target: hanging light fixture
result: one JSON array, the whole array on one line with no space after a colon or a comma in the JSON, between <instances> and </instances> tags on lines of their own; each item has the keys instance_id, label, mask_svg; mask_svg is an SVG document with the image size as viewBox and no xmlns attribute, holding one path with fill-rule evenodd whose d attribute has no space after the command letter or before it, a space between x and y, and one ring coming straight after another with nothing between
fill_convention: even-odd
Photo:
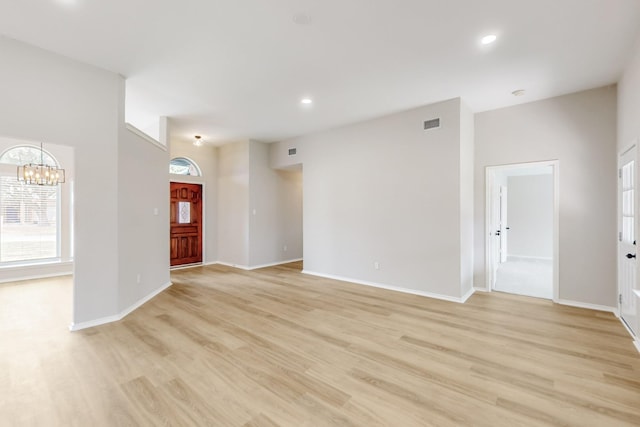
<instances>
[{"instance_id":1,"label":"hanging light fixture","mask_svg":"<svg viewBox=\"0 0 640 427\"><path fill-rule=\"evenodd\" d=\"M31 163L20 166L17 167L17 178L19 182L23 182L28 185L33 185L54 186L65 182L65 170L54 166L44 164L44 156L43 145L41 142L40 147L40 152L41 162L38 164Z\"/></svg>"},{"instance_id":2,"label":"hanging light fixture","mask_svg":"<svg viewBox=\"0 0 640 427\"><path fill-rule=\"evenodd\" d=\"M193 143L196 146L202 146L204 142L201 138L203 138L199 135L195 135L195 139Z\"/></svg>"}]
</instances>

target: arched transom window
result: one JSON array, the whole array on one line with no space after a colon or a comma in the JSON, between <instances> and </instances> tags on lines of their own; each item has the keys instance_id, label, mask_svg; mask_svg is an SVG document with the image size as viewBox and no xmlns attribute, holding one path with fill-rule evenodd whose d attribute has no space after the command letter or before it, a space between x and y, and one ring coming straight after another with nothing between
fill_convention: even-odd
<instances>
[{"instance_id":1,"label":"arched transom window","mask_svg":"<svg viewBox=\"0 0 640 427\"><path fill-rule=\"evenodd\" d=\"M169 170L170 174L182 175L195 176L200 176L202 175L200 170L196 163L191 160L187 158L181 157L176 157L170 161L170 165Z\"/></svg>"}]
</instances>

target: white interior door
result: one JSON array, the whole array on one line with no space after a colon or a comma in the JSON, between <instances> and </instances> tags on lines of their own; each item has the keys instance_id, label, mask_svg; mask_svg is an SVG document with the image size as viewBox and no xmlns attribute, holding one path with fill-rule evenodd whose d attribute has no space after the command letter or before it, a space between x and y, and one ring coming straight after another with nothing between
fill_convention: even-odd
<instances>
[{"instance_id":1,"label":"white interior door","mask_svg":"<svg viewBox=\"0 0 640 427\"><path fill-rule=\"evenodd\" d=\"M636 166L636 145L621 155L620 160L618 193L619 205L619 220L618 265L618 279L620 314L622 319L637 336L637 323L636 300L634 293L636 285L636 243L635 220L636 203L635 190Z\"/></svg>"},{"instance_id":2,"label":"white interior door","mask_svg":"<svg viewBox=\"0 0 640 427\"><path fill-rule=\"evenodd\" d=\"M490 201L491 207L489 233L490 251L489 256L491 269L490 280L490 289L494 289L496 282L497 272L500 262L500 238L499 234L500 224L500 186L492 182L492 187L490 193Z\"/></svg>"},{"instance_id":3,"label":"white interior door","mask_svg":"<svg viewBox=\"0 0 640 427\"><path fill-rule=\"evenodd\" d=\"M500 186L500 221L498 233L500 237L500 262L503 263L507 261L507 232L508 228L507 223L507 186Z\"/></svg>"}]
</instances>

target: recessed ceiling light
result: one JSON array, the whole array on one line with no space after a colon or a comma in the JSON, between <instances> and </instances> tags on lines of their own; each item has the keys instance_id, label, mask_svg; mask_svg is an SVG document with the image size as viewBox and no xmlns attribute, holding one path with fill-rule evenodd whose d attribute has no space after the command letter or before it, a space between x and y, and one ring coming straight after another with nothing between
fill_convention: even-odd
<instances>
[{"instance_id":1,"label":"recessed ceiling light","mask_svg":"<svg viewBox=\"0 0 640 427\"><path fill-rule=\"evenodd\" d=\"M520 89L512 92L512 95L517 96L523 96L525 94L525 90L524 89Z\"/></svg>"},{"instance_id":2,"label":"recessed ceiling light","mask_svg":"<svg viewBox=\"0 0 640 427\"><path fill-rule=\"evenodd\" d=\"M303 98L300 102L305 105L309 105L313 103L312 99L310 98Z\"/></svg>"},{"instance_id":3,"label":"recessed ceiling light","mask_svg":"<svg viewBox=\"0 0 640 427\"><path fill-rule=\"evenodd\" d=\"M497 36L493 34L491 34L483 37L482 36L481 43L485 45L490 44L496 41L497 40Z\"/></svg>"}]
</instances>

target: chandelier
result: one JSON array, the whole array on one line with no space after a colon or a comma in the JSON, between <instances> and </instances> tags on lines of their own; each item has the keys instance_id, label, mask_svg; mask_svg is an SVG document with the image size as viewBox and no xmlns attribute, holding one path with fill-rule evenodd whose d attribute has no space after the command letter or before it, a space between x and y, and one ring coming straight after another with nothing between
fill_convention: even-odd
<instances>
[{"instance_id":1,"label":"chandelier","mask_svg":"<svg viewBox=\"0 0 640 427\"><path fill-rule=\"evenodd\" d=\"M41 142L40 147L40 163L36 164L32 163L27 164L17 167L17 178L19 182L23 182L28 185L33 185L54 186L65 182L65 170L51 165L44 164L44 155L43 146Z\"/></svg>"}]
</instances>

